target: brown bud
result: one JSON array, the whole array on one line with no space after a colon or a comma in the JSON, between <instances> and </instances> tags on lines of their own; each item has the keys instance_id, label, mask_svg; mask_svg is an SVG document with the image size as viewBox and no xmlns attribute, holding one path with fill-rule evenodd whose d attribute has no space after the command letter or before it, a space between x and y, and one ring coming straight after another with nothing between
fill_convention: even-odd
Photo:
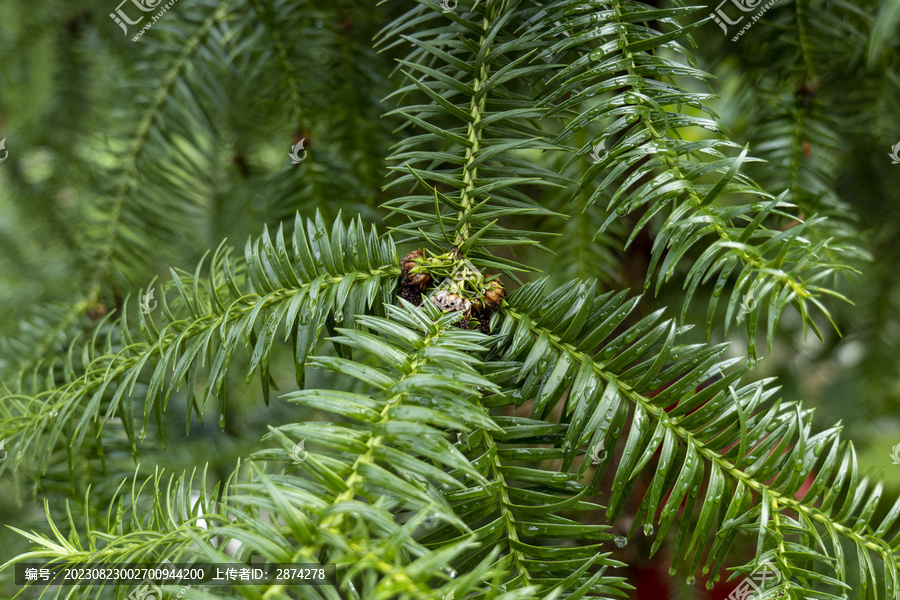
<instances>
[{"instance_id":1,"label":"brown bud","mask_svg":"<svg viewBox=\"0 0 900 600\"><path fill-rule=\"evenodd\" d=\"M485 303L489 306L498 306L505 297L505 290L502 282L498 279L491 280L485 293Z\"/></svg>"},{"instance_id":2,"label":"brown bud","mask_svg":"<svg viewBox=\"0 0 900 600\"><path fill-rule=\"evenodd\" d=\"M102 304L98 303L91 307L86 310L86 315L94 324L107 314L107 308Z\"/></svg>"},{"instance_id":3,"label":"brown bud","mask_svg":"<svg viewBox=\"0 0 900 600\"><path fill-rule=\"evenodd\" d=\"M405 255L401 261L401 266L404 271L408 271L416 266L415 259L421 258L425 255L422 250L414 250Z\"/></svg>"},{"instance_id":4,"label":"brown bud","mask_svg":"<svg viewBox=\"0 0 900 600\"><path fill-rule=\"evenodd\" d=\"M408 253L401 261L401 286L406 287L412 287L420 289L425 289L431 281L431 276L427 273L409 273L416 265L415 259L422 258L425 253L421 250L416 250Z\"/></svg>"}]
</instances>

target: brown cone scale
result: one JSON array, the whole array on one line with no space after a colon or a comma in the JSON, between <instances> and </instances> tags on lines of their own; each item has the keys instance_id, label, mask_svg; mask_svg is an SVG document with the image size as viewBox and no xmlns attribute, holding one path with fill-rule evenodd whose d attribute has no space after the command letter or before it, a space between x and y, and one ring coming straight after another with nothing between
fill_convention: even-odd
<instances>
[{"instance_id":1,"label":"brown cone scale","mask_svg":"<svg viewBox=\"0 0 900 600\"><path fill-rule=\"evenodd\" d=\"M416 250L410 252L401 259L401 273L398 281L399 287L398 296L411 303L416 306L421 306L422 302L422 293L428 286L431 281L431 276L427 273L410 273L410 270L416 266L414 259L420 258L424 256L423 250Z\"/></svg>"}]
</instances>

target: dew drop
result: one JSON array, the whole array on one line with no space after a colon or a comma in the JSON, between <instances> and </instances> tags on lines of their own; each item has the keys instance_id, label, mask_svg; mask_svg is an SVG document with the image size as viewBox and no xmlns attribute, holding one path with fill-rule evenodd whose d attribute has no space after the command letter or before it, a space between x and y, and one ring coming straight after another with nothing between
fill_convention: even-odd
<instances>
[{"instance_id":1,"label":"dew drop","mask_svg":"<svg viewBox=\"0 0 900 600\"><path fill-rule=\"evenodd\" d=\"M617 547L621 548L625 547L627 543L627 539L623 536L616 536L615 540L614 540Z\"/></svg>"},{"instance_id":2,"label":"dew drop","mask_svg":"<svg viewBox=\"0 0 900 600\"><path fill-rule=\"evenodd\" d=\"M825 441L826 440L822 439L816 444L814 451L814 454L817 458L821 453L824 448L825 442Z\"/></svg>"},{"instance_id":3,"label":"dew drop","mask_svg":"<svg viewBox=\"0 0 900 600\"><path fill-rule=\"evenodd\" d=\"M224 414L220 414L219 416L218 423L219 421L219 426L224 430L226 423L225 419Z\"/></svg>"},{"instance_id":4,"label":"dew drop","mask_svg":"<svg viewBox=\"0 0 900 600\"><path fill-rule=\"evenodd\" d=\"M643 528L643 532L645 536L650 536L654 535L655 532L654 528L652 524L644 524Z\"/></svg>"},{"instance_id":5,"label":"dew drop","mask_svg":"<svg viewBox=\"0 0 900 600\"><path fill-rule=\"evenodd\" d=\"M695 577L691 576L686 579L686 584L689 586L693 586L696 582L696 581Z\"/></svg>"}]
</instances>

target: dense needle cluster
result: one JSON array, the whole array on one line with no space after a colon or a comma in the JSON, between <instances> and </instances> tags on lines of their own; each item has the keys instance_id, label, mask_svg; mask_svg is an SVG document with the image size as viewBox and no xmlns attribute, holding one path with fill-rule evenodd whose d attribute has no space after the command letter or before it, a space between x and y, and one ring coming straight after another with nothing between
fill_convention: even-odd
<instances>
[{"instance_id":1,"label":"dense needle cluster","mask_svg":"<svg viewBox=\"0 0 900 600\"><path fill-rule=\"evenodd\" d=\"M474 290L468 290L465 284L452 276L439 285L433 286L436 279L431 276L428 270L428 260L423 250L414 250L405 255L401 261L401 273L399 277L399 289L398 296L417 306L423 304L422 295L434 286L430 300L444 312L460 311L463 316L456 325L464 329L476 328L485 333L490 333L490 319L499 307L505 296L505 290L501 281L496 278L476 286ZM450 253L454 256L458 257L458 253Z\"/></svg>"}]
</instances>

